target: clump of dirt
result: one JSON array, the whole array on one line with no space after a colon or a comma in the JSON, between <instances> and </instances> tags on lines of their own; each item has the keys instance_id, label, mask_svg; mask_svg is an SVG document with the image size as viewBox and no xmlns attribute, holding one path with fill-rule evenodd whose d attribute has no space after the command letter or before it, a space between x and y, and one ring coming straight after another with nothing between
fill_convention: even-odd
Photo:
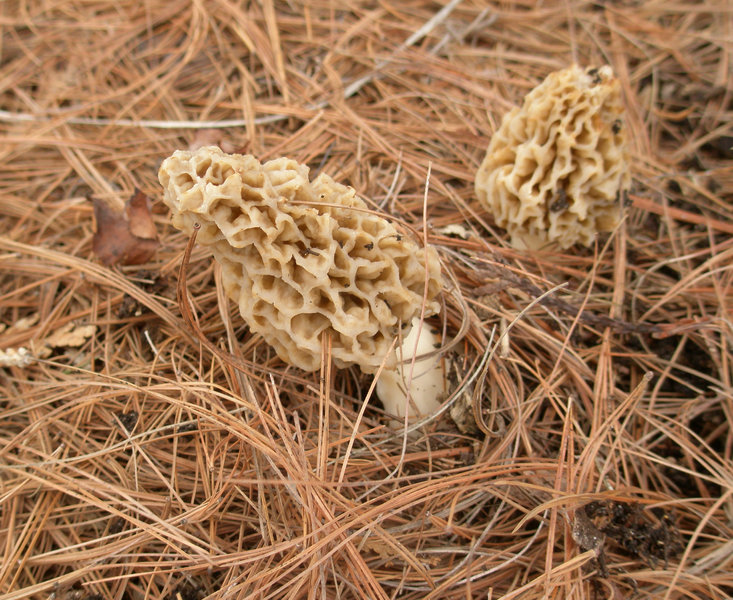
<instances>
[{"instance_id":1,"label":"clump of dirt","mask_svg":"<svg viewBox=\"0 0 733 600\"><path fill-rule=\"evenodd\" d=\"M667 567L670 559L676 556L683 548L680 532L671 513L662 508L644 510L639 503L608 502L592 502L585 506L586 514L593 520L600 531L618 547L632 557L640 558L653 568L661 562Z\"/></svg>"}]
</instances>

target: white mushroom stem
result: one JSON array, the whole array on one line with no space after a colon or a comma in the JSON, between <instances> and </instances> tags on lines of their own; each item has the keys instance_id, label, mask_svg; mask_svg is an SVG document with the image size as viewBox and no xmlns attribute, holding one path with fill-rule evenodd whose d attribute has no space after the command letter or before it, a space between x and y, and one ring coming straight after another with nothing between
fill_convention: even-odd
<instances>
[{"instance_id":1,"label":"white mushroom stem","mask_svg":"<svg viewBox=\"0 0 733 600\"><path fill-rule=\"evenodd\" d=\"M376 385L376 392L384 407L385 412L398 418L422 416L423 417L434 414L440 406L444 392L444 372L442 362L438 354L421 360L421 356L434 351L439 341L438 337L430 331L430 327L425 322L421 323L417 316L410 332L403 340L402 345L396 349L397 367L392 370L382 370ZM417 357L414 362L412 357Z\"/></svg>"}]
</instances>

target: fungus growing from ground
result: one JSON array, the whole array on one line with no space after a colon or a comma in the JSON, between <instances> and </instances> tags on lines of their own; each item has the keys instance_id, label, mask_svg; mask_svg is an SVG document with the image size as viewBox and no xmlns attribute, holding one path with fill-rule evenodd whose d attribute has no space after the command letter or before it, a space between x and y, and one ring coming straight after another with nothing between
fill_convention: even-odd
<instances>
[{"instance_id":1,"label":"fungus growing from ground","mask_svg":"<svg viewBox=\"0 0 733 600\"><path fill-rule=\"evenodd\" d=\"M629 184L627 137L623 119L624 110L619 83L608 66L584 69L574 65L550 75L526 96L522 108L516 107L504 116L501 126L491 140L486 156L476 176L475 187L478 200L493 216L496 223L510 233L512 246L536 248L552 241L566 248L576 244L591 245L596 233L614 230L620 219L623 193Z\"/></svg>"},{"instance_id":2,"label":"fungus growing from ground","mask_svg":"<svg viewBox=\"0 0 733 600\"><path fill-rule=\"evenodd\" d=\"M398 362L397 367L382 371L377 381L376 390L386 412L394 417L403 418L407 412L408 417L433 415L440 407L444 394L445 376L440 357L436 355L423 358L418 358L435 351L439 344L439 338L424 321L421 327L419 317L414 317L410 333L404 337L401 346L394 351Z\"/></svg>"},{"instance_id":3,"label":"fungus growing from ground","mask_svg":"<svg viewBox=\"0 0 733 600\"><path fill-rule=\"evenodd\" d=\"M320 368L323 337L330 336L332 357L338 368L356 364L366 373L374 373L385 360L387 368L395 368L397 358L389 350L401 326L405 336L425 301L427 315L439 312L437 298L442 286L440 262L434 248L423 248L383 218L372 214L354 191L322 173L310 182L308 167L283 157L262 164L251 155L226 154L216 147L203 147L194 152L178 151L163 162L158 175L164 190L164 201L171 210L173 226L191 235L195 223L201 224L197 240L210 247L221 268L224 290L235 302L251 330L263 336L282 360L309 372Z\"/></svg>"}]
</instances>

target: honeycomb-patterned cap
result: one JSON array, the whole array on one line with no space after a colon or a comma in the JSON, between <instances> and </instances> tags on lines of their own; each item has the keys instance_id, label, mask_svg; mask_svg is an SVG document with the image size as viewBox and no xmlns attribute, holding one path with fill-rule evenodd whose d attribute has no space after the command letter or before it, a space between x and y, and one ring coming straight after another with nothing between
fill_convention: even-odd
<instances>
[{"instance_id":1,"label":"honeycomb-patterned cap","mask_svg":"<svg viewBox=\"0 0 733 600\"><path fill-rule=\"evenodd\" d=\"M522 108L515 108L505 115L499 129L492 138L485 158L477 173L475 187L478 200L493 216L498 225L508 230L515 247L537 247L553 241L565 249L577 243L591 245L596 233L611 230L618 224L621 213L621 192L629 186L628 155L620 85L609 66L584 69L574 66L551 74L526 96Z\"/></svg>"},{"instance_id":2,"label":"honeycomb-patterned cap","mask_svg":"<svg viewBox=\"0 0 733 600\"><path fill-rule=\"evenodd\" d=\"M322 173L310 182L308 168L288 158L279 158L262 164L251 155L226 154L216 147L204 147L194 152L177 151L162 163L158 177L164 189L164 201L171 210L174 227L191 234L195 223L201 226L196 240L210 247L222 268L223 285L228 296L238 303L240 312L252 331L261 334L283 361L310 372L320 367L323 334L331 336L332 356L337 367L358 364L364 372L373 372L382 363L401 324L406 334L413 317L419 314L425 293L427 315L440 310L436 298L442 287L440 263L435 249L421 247L387 220L371 213L354 191Z\"/></svg>"}]
</instances>

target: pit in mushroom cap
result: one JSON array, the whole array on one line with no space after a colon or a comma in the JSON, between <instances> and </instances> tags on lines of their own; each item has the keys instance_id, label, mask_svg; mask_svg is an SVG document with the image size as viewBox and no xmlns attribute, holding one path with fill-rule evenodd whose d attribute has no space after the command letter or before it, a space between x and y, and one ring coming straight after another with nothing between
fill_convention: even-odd
<instances>
[{"instance_id":1,"label":"pit in mushroom cap","mask_svg":"<svg viewBox=\"0 0 733 600\"><path fill-rule=\"evenodd\" d=\"M538 247L548 242L555 242L565 249L576 243L590 245L597 232L612 231L620 220L623 191L629 186L628 155L619 80L614 77L610 67L584 69L575 65L553 73L527 95L521 108L517 107L504 116L501 126L492 138L485 158L476 176L475 187L478 200L493 216L498 225L508 230L514 247Z\"/></svg>"},{"instance_id":2,"label":"pit in mushroom cap","mask_svg":"<svg viewBox=\"0 0 733 600\"><path fill-rule=\"evenodd\" d=\"M433 248L422 248L384 219L369 212L365 203L349 188L322 174L309 182L309 168L285 157L261 164L253 155L226 154L216 147L203 147L195 152L177 151L163 162L158 175L174 226L191 235L195 222L201 225L197 240L210 247L222 270L222 282L227 295L236 302L251 330L262 335L284 361L309 372L320 368L323 333L330 335L333 361L339 367L356 364L365 372L374 372L383 362L401 323L406 333L423 302L427 261L426 315L438 312L437 296L442 286L439 260Z\"/></svg>"}]
</instances>

